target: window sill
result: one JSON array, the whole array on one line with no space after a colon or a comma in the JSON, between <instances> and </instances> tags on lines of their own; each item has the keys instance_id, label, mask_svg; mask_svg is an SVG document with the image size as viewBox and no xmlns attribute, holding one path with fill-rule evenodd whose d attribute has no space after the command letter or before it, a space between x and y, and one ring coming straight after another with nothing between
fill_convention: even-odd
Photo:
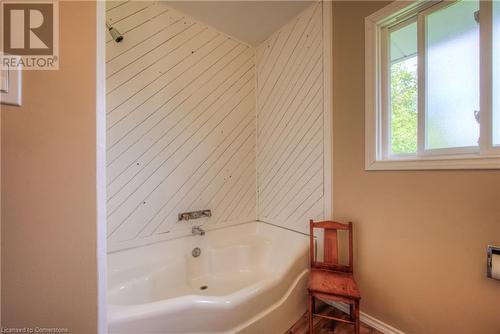
<instances>
[{"instance_id":1,"label":"window sill","mask_svg":"<svg viewBox=\"0 0 500 334\"><path fill-rule=\"evenodd\" d=\"M482 156L452 157L453 156L441 157L433 157L414 159L382 160L366 160L365 170L454 170L477 169L500 169L500 156L496 155L492 156L486 156Z\"/></svg>"}]
</instances>

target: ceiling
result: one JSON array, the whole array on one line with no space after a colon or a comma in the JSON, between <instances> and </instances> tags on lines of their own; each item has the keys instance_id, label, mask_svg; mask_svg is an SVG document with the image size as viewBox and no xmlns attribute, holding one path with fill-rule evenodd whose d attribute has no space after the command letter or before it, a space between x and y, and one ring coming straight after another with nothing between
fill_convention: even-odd
<instances>
[{"instance_id":1,"label":"ceiling","mask_svg":"<svg viewBox=\"0 0 500 334\"><path fill-rule=\"evenodd\" d=\"M276 31L296 16L309 5L314 1L167 1L166 4L171 7L178 10L239 40L253 46L257 46L264 41Z\"/></svg>"}]
</instances>

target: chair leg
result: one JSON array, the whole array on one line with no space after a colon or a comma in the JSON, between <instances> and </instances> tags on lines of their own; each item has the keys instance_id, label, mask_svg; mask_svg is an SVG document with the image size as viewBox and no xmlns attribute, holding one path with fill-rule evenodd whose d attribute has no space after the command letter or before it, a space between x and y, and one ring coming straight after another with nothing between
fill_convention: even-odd
<instances>
[{"instance_id":1,"label":"chair leg","mask_svg":"<svg viewBox=\"0 0 500 334\"><path fill-rule=\"evenodd\" d=\"M349 304L349 312L350 320L353 321L354 321L354 304Z\"/></svg>"},{"instance_id":2,"label":"chair leg","mask_svg":"<svg viewBox=\"0 0 500 334\"><path fill-rule=\"evenodd\" d=\"M314 298L311 293L308 293L308 321L309 333L312 334L313 332L313 321L314 303Z\"/></svg>"},{"instance_id":3,"label":"chair leg","mask_svg":"<svg viewBox=\"0 0 500 334\"><path fill-rule=\"evenodd\" d=\"M360 332L360 314L359 301L357 300L355 301L354 312L354 317L353 321L355 322L354 326L354 330L355 334L359 334Z\"/></svg>"}]
</instances>

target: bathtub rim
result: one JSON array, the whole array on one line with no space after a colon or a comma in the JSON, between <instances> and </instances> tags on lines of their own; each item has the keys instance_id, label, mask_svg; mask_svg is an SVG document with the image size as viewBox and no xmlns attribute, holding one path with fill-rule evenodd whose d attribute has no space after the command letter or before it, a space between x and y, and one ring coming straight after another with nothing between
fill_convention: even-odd
<instances>
[{"instance_id":1,"label":"bathtub rim","mask_svg":"<svg viewBox=\"0 0 500 334\"><path fill-rule=\"evenodd\" d=\"M282 290L278 299L260 312L252 316L243 323L232 327L237 328L241 327L245 324L254 322L268 314L281 303L283 303L297 285L301 278L309 271L308 267L299 270L302 266L300 262L308 259L309 246L307 234L258 220L255 220L241 224L217 228L218 229L225 229L246 224L255 224L256 233L260 225L275 229L285 230L297 236L305 238L303 244L298 244L292 255L292 260L286 262L277 271L267 271L267 275L254 283L244 287L243 288L225 295L212 295L188 294L172 298L143 303L131 304L113 304L108 302L107 306L108 310L107 315L108 325L128 320L139 319L145 314L154 314L166 312L170 312L181 309L189 309L193 307L209 304L217 310L221 310L238 307L247 301L280 287L286 277L290 277L290 279ZM176 239L187 239L191 236L182 236ZM159 243L166 243L174 239L160 241Z\"/></svg>"},{"instance_id":2,"label":"bathtub rim","mask_svg":"<svg viewBox=\"0 0 500 334\"><path fill-rule=\"evenodd\" d=\"M242 225L254 223L260 223L265 224L289 231L304 235L305 236L309 236L309 234L304 232L285 227L271 222L257 219L247 220L236 222L232 221L214 224L210 224L204 225L204 223L197 224L194 222L190 223L194 226L201 226L206 232L217 231L215 230L225 229ZM129 251L141 247L145 247L166 242L180 239L184 238L197 237L194 235L187 235L183 232L176 233L174 231L170 237L152 241L147 243L142 243L124 248L116 249L108 249L107 256L125 251Z\"/></svg>"}]
</instances>

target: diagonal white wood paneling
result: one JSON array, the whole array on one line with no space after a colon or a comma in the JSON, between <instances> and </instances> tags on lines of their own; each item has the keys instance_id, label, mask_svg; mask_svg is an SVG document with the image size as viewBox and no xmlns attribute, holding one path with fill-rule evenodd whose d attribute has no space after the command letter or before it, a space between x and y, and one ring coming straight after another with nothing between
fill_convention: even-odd
<instances>
[{"instance_id":1,"label":"diagonal white wood paneling","mask_svg":"<svg viewBox=\"0 0 500 334\"><path fill-rule=\"evenodd\" d=\"M323 139L323 73L322 10L321 3L316 3L277 32L257 48L257 133L258 213L259 219L303 232L308 232L308 219L322 219L324 214L323 181Z\"/></svg>"},{"instance_id":2,"label":"diagonal white wood paneling","mask_svg":"<svg viewBox=\"0 0 500 334\"><path fill-rule=\"evenodd\" d=\"M171 9L162 2L146 1L107 2L107 20L124 34L124 42L117 44L109 36L106 43L108 247L110 251L137 246L190 233L191 224L177 222L177 213L207 208L213 211L212 219L197 221L206 227L228 225L258 219L307 233L308 219L322 219L324 214L324 157L322 5L318 2L312 5L258 47L252 48L181 13Z\"/></svg>"},{"instance_id":3,"label":"diagonal white wood paneling","mask_svg":"<svg viewBox=\"0 0 500 334\"><path fill-rule=\"evenodd\" d=\"M112 251L169 238L173 235L190 233L191 224L177 222L177 215L181 212L203 209L212 209L213 218L202 221L207 227L211 224L229 224L256 219L256 124L255 117L256 89L255 50L191 18L171 9L161 2L126 1L107 3L107 20L124 35L123 43L116 43L108 37L106 45L107 143L107 173L108 249Z\"/></svg>"}]
</instances>

